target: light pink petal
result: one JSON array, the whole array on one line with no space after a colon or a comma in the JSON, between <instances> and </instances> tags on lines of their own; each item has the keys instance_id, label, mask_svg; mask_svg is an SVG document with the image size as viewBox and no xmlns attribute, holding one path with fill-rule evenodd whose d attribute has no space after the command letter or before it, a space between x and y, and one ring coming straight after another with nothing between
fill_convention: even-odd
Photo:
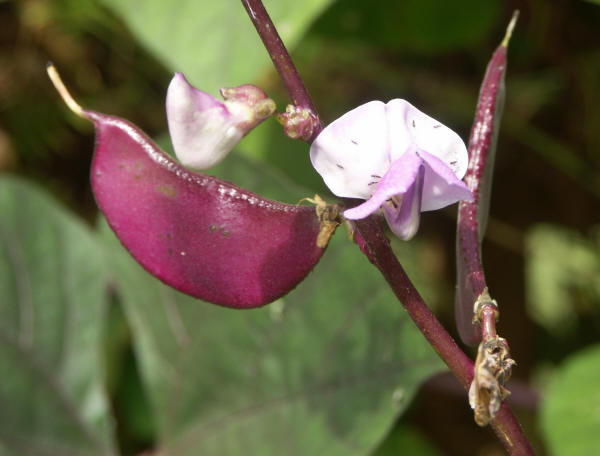
<instances>
[{"instance_id":1,"label":"light pink petal","mask_svg":"<svg viewBox=\"0 0 600 456\"><path fill-rule=\"evenodd\" d=\"M168 125L171 139L176 156L184 166L202 170L210 168L222 160L227 154L239 141L245 133L237 125L242 119L231 114L224 103L190 85L182 73L176 73L169 86L167 93L166 105Z\"/></svg>"},{"instance_id":2,"label":"light pink petal","mask_svg":"<svg viewBox=\"0 0 600 456\"><path fill-rule=\"evenodd\" d=\"M424 166L420 166L417 177L410 187L404 194L400 206L391 201L385 202L382 207L384 211L385 217L393 233L402 240L410 240L416 233L419 227L423 186L425 170Z\"/></svg>"},{"instance_id":3,"label":"light pink petal","mask_svg":"<svg viewBox=\"0 0 600 456\"><path fill-rule=\"evenodd\" d=\"M389 123L391 160L395 160L412 146L436 156L443 162L452 169L460 180L465 175L468 163L468 155L466 147L459 135L441 123L422 112L405 100L395 99L387 103L386 107L387 119Z\"/></svg>"},{"instance_id":4,"label":"light pink petal","mask_svg":"<svg viewBox=\"0 0 600 456\"><path fill-rule=\"evenodd\" d=\"M425 168L425 173L422 204L422 211L427 211L436 210L462 200L469 201L473 201L473 195L463 181L459 180L453 171L439 158L426 151L420 150L416 153L422 158Z\"/></svg>"},{"instance_id":5,"label":"light pink petal","mask_svg":"<svg viewBox=\"0 0 600 456\"><path fill-rule=\"evenodd\" d=\"M413 151L408 151L392 164L388 172L382 178L377 185L376 190L370 198L362 204L344 212L344 217L351 219L360 219L366 217L380 208L389 198L400 196L407 192L413 185L418 176L423 163L420 157Z\"/></svg>"},{"instance_id":6,"label":"light pink petal","mask_svg":"<svg viewBox=\"0 0 600 456\"><path fill-rule=\"evenodd\" d=\"M369 199L373 193L373 181L378 181L389 169L391 162L389 154L388 127L385 106L381 101L372 101L356 108L336 120L329 125L320 133L311 146L310 153L311 160L313 165L331 191L338 196L343 197Z\"/></svg>"}]
</instances>

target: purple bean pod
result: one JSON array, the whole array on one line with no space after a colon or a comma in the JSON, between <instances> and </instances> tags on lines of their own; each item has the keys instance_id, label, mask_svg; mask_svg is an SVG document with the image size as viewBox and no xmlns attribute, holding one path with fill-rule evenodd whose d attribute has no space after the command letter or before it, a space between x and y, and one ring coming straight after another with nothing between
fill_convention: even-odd
<instances>
[{"instance_id":1,"label":"purple bean pod","mask_svg":"<svg viewBox=\"0 0 600 456\"><path fill-rule=\"evenodd\" d=\"M495 51L487 67L483 82L481 86L473 125L468 146L469 160L465 181L474 198L472 202L459 202L457 230L457 284L455 313L458 332L463 342L470 345L475 345L481 341L481 327L473 322L475 304L487 288L481 254L481 245L485 232L488 217L495 152L504 102L506 64L508 43L519 12L515 12L507 30L505 38Z\"/></svg>"},{"instance_id":2,"label":"purple bean pod","mask_svg":"<svg viewBox=\"0 0 600 456\"><path fill-rule=\"evenodd\" d=\"M145 269L165 283L184 293L220 305L237 308L250 308L264 305L286 294L305 278L322 256L325 249L316 245L321 227L314 207L291 205L269 200L220 179L188 170L172 159L138 128L124 119L83 109L68 94L52 65L47 70L66 103L76 114L93 122L96 130L96 139L91 171L91 182L96 202L122 244Z\"/></svg>"}]
</instances>

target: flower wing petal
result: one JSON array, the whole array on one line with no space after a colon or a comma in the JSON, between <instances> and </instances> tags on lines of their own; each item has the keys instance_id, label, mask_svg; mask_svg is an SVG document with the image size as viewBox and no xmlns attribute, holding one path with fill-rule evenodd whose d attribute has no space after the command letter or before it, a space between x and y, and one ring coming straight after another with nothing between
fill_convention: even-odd
<instances>
[{"instance_id":1,"label":"flower wing petal","mask_svg":"<svg viewBox=\"0 0 600 456\"><path fill-rule=\"evenodd\" d=\"M473 195L467 187L465 183L458 178L451 168L446 165L441 159L426 151L419 150L418 154L423 161L425 168L425 173L423 190L422 211L427 211L436 210L462 200L469 201L473 201Z\"/></svg>"},{"instance_id":2,"label":"flower wing petal","mask_svg":"<svg viewBox=\"0 0 600 456\"><path fill-rule=\"evenodd\" d=\"M395 196L404 195L413 185L418 176L423 163L422 159L412 150L408 151L392 164L388 172L383 176L371 198L358 206L345 211L343 216L349 219L360 219L366 217L380 208L386 201Z\"/></svg>"},{"instance_id":3,"label":"flower wing petal","mask_svg":"<svg viewBox=\"0 0 600 456\"><path fill-rule=\"evenodd\" d=\"M394 99L387 103L386 107L387 117L389 124L391 152L392 160L395 160L409 148L411 144L416 146L419 150L424 150L437 157L447 165L461 179L465 175L468 163L468 154L465 144L458 134L436 120L425 114L403 99Z\"/></svg>"},{"instance_id":4,"label":"flower wing petal","mask_svg":"<svg viewBox=\"0 0 600 456\"><path fill-rule=\"evenodd\" d=\"M311 146L310 153L311 161L314 167L321 176L331 191L338 196L344 197L368 199L374 193L371 182L379 180L388 169L390 165L389 147L385 105L379 101L372 101L350 111L330 124L320 133Z\"/></svg>"}]
</instances>

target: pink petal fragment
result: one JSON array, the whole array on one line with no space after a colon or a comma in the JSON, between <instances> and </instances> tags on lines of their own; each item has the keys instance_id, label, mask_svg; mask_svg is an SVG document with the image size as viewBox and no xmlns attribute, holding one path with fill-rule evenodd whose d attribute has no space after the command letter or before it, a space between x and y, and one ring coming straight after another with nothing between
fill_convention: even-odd
<instances>
[{"instance_id":1,"label":"pink petal fragment","mask_svg":"<svg viewBox=\"0 0 600 456\"><path fill-rule=\"evenodd\" d=\"M473 196L465 183L458 178L449 166L444 163L441 159L428 152L420 149L417 154L422 158L425 168L425 176L423 190L422 211L427 211L436 210L463 200L466 201L473 201Z\"/></svg>"},{"instance_id":2,"label":"pink petal fragment","mask_svg":"<svg viewBox=\"0 0 600 456\"><path fill-rule=\"evenodd\" d=\"M425 170L424 166L420 166L417 178L405 193L399 206L389 201L383 204L383 208L385 217L392 232L398 237L403 240L409 240L415 235L419 227L423 187Z\"/></svg>"},{"instance_id":3,"label":"pink petal fragment","mask_svg":"<svg viewBox=\"0 0 600 456\"><path fill-rule=\"evenodd\" d=\"M167 91L166 106L168 125L171 139L176 156L184 166L200 170L208 169L221 161L239 141L243 136L243 131L237 127L238 119L231 115L225 104L206 93L198 90L188 83L183 74L177 73L172 80Z\"/></svg>"},{"instance_id":4,"label":"pink petal fragment","mask_svg":"<svg viewBox=\"0 0 600 456\"><path fill-rule=\"evenodd\" d=\"M388 200L392 197L402 195L408 191L414 183L418 176L422 165L422 159L413 151L407 151L391 165L389 171L385 173L372 196L364 203L356 207L349 209L344 212L344 217L351 219L360 219L366 217L377 210Z\"/></svg>"}]
</instances>

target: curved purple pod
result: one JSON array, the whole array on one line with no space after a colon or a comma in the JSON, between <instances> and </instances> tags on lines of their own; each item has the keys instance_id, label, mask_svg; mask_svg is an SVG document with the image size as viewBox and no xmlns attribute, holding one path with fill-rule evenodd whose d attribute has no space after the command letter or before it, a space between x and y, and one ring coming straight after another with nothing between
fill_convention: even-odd
<instances>
[{"instance_id":1,"label":"curved purple pod","mask_svg":"<svg viewBox=\"0 0 600 456\"><path fill-rule=\"evenodd\" d=\"M126 120L90 111L82 110L83 116L93 121L96 128L96 143L91 172L92 186L97 203L122 244L143 267L162 281L180 291L198 298L228 307L249 308L260 306L277 299L291 290L309 273L325 250L316 246L319 224L314 208L288 205L268 200L214 177L193 173L182 167L161 150L141 131Z\"/></svg>"},{"instance_id":2,"label":"curved purple pod","mask_svg":"<svg viewBox=\"0 0 600 456\"><path fill-rule=\"evenodd\" d=\"M96 141L91 171L92 186L97 203L122 244L143 267L165 283L186 294L227 307L250 308L264 305L286 294L305 278L319 260L325 249L316 245L321 229L316 208L288 205L266 199L217 178L188 171L161 150L138 128L124 119L83 109L69 94L53 64L48 63L47 72L55 87L69 108L76 114L93 122L96 130Z\"/></svg>"},{"instance_id":3,"label":"curved purple pod","mask_svg":"<svg viewBox=\"0 0 600 456\"><path fill-rule=\"evenodd\" d=\"M313 207L293 206L268 200L214 177L193 173L182 167L161 150L142 132L126 120L90 111L82 111L83 115L94 122L96 129L96 143L91 173L92 186L98 205L122 244L145 269L170 286L189 295L224 306L240 308L258 307L276 299L290 291L309 273L325 251L316 245L319 223Z\"/></svg>"},{"instance_id":4,"label":"curved purple pod","mask_svg":"<svg viewBox=\"0 0 600 456\"><path fill-rule=\"evenodd\" d=\"M461 201L459 205L457 227L457 281L455 311L457 327L461 340L467 345L477 345L481 340L481 326L473 323L474 305L487 288L481 256L481 245L485 232L488 217L495 152L504 102L506 64L508 43L518 15L516 11L507 29L505 38L495 51L487 67L480 91L473 125L468 146L469 162L464 180L474 197L473 202Z\"/></svg>"}]
</instances>

